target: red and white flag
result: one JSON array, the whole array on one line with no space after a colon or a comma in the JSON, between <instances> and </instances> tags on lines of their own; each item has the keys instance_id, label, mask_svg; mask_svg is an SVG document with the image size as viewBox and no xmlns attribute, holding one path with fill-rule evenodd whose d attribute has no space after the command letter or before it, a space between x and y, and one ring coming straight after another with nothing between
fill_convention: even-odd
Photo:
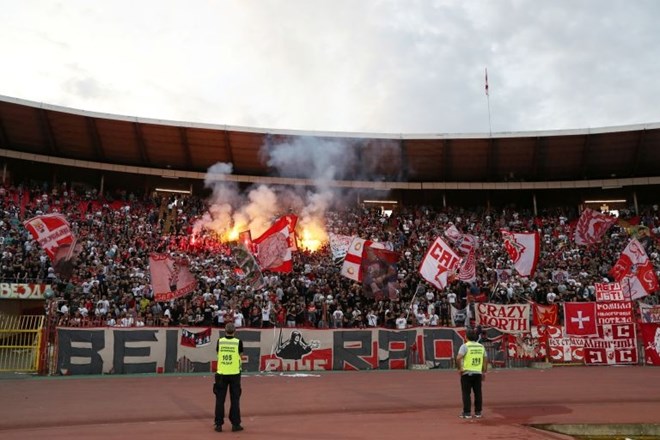
<instances>
[{"instance_id":1,"label":"red and white flag","mask_svg":"<svg viewBox=\"0 0 660 440\"><path fill-rule=\"evenodd\" d=\"M283 272L287 273L293 271L292 251L296 249L294 231L297 217L293 215L288 215L280 218L266 231L259 237L253 240L257 259L259 265L262 270L268 270L274 272Z\"/></svg>"},{"instance_id":2,"label":"red and white flag","mask_svg":"<svg viewBox=\"0 0 660 440\"><path fill-rule=\"evenodd\" d=\"M477 249L479 245L477 237L471 234L464 234L453 224L445 229L444 234L449 240L454 249L456 249L459 254L463 255L467 255Z\"/></svg>"},{"instance_id":3,"label":"red and white flag","mask_svg":"<svg viewBox=\"0 0 660 440\"><path fill-rule=\"evenodd\" d=\"M646 365L660 366L660 324L656 323L642 323L640 326L644 347L644 353Z\"/></svg>"},{"instance_id":4,"label":"red and white flag","mask_svg":"<svg viewBox=\"0 0 660 440\"><path fill-rule=\"evenodd\" d=\"M75 236L72 232L69 224L65 217L60 214L47 214L34 217L24 222L25 227L44 250L52 262L52 266L56 273L60 275L63 279L67 279L71 277L76 259L82 249Z\"/></svg>"},{"instance_id":5,"label":"red and white flag","mask_svg":"<svg viewBox=\"0 0 660 440\"><path fill-rule=\"evenodd\" d=\"M659 286L657 277L654 270L653 266L640 242L633 237L621 254L619 259L609 273L621 285L626 299L635 300L643 297L658 290Z\"/></svg>"},{"instance_id":6,"label":"red and white flag","mask_svg":"<svg viewBox=\"0 0 660 440\"><path fill-rule=\"evenodd\" d=\"M512 261L515 268L520 275L530 277L534 275L540 251L540 240L538 232L526 233L513 233L502 229L500 230L504 242L504 246L508 254Z\"/></svg>"},{"instance_id":7,"label":"red and white flag","mask_svg":"<svg viewBox=\"0 0 660 440\"><path fill-rule=\"evenodd\" d=\"M361 269L362 257L365 247L372 243L370 241L357 237L353 237L345 256L340 273L344 276L358 282L362 281L362 274Z\"/></svg>"},{"instance_id":8,"label":"red and white flag","mask_svg":"<svg viewBox=\"0 0 660 440\"><path fill-rule=\"evenodd\" d=\"M565 334L568 336L580 336L585 337L598 336L598 331L596 323L596 302L564 302L564 320Z\"/></svg>"},{"instance_id":9,"label":"red and white flag","mask_svg":"<svg viewBox=\"0 0 660 440\"><path fill-rule=\"evenodd\" d=\"M174 259L168 255L162 254L152 253L149 258L149 266L155 302L162 302L167 301L184 296L190 293L195 289L197 282L195 278L190 271L186 260L182 258L178 259Z\"/></svg>"},{"instance_id":10,"label":"red and white flag","mask_svg":"<svg viewBox=\"0 0 660 440\"><path fill-rule=\"evenodd\" d=\"M340 274L355 281L362 282L363 278L362 263L364 258L366 258L366 253L368 248L381 249L388 249L387 245L383 243L370 240L363 239L359 237L353 237L345 255Z\"/></svg>"},{"instance_id":11,"label":"red and white flag","mask_svg":"<svg viewBox=\"0 0 660 440\"><path fill-rule=\"evenodd\" d=\"M461 281L470 282L476 281L476 263L475 252L473 249L463 260L460 266L459 273L459 278Z\"/></svg>"},{"instance_id":12,"label":"red and white flag","mask_svg":"<svg viewBox=\"0 0 660 440\"><path fill-rule=\"evenodd\" d=\"M180 343L182 346L195 348L209 345L211 343L212 333L212 329L213 328L209 327L199 332L194 332L194 331L185 329L185 328L181 330L181 339Z\"/></svg>"},{"instance_id":13,"label":"red and white flag","mask_svg":"<svg viewBox=\"0 0 660 440\"><path fill-rule=\"evenodd\" d=\"M76 241L68 222L64 216L60 214L47 214L34 217L24 222L25 227L44 250L52 261L54 262L58 247L70 245Z\"/></svg>"},{"instance_id":14,"label":"red and white flag","mask_svg":"<svg viewBox=\"0 0 660 440\"><path fill-rule=\"evenodd\" d=\"M617 220L616 218L587 208L582 213L576 225L574 235L574 240L577 245L591 245L600 242L603 236L606 232Z\"/></svg>"},{"instance_id":15,"label":"red and white flag","mask_svg":"<svg viewBox=\"0 0 660 440\"><path fill-rule=\"evenodd\" d=\"M442 239L438 237L432 245L428 249L419 267L419 271L423 278L435 286L439 289L445 288L449 282L451 277L455 275L461 260L457 254Z\"/></svg>"}]
</instances>

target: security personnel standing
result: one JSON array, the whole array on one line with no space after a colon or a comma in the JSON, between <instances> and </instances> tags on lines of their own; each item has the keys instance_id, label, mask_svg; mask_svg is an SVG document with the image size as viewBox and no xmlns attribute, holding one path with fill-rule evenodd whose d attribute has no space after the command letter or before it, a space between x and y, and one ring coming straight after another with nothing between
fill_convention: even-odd
<instances>
[{"instance_id":1,"label":"security personnel standing","mask_svg":"<svg viewBox=\"0 0 660 440\"><path fill-rule=\"evenodd\" d=\"M459 349L456 361L461 379L461 383L463 410L459 417L466 419L471 419L471 393L474 392L474 400L475 418L482 418L482 381L484 381L487 370L488 360L484 346L477 341L478 335L473 329L468 329L466 335L468 340Z\"/></svg>"},{"instance_id":2,"label":"security personnel standing","mask_svg":"<svg viewBox=\"0 0 660 440\"><path fill-rule=\"evenodd\" d=\"M232 323L227 323L225 327L225 336L218 340L217 349L217 368L213 390L216 398L215 409L215 431L221 432L225 414L225 401L228 388L229 388L230 400L229 420L232 425L232 431L242 431L240 409L241 385L241 356L243 352L243 342L234 336L235 332L235 325Z\"/></svg>"}]
</instances>

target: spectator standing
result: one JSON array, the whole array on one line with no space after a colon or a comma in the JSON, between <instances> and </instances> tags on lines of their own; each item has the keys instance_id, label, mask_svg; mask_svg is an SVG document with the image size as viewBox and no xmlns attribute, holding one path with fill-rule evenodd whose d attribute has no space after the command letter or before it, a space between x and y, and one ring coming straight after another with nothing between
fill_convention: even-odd
<instances>
[{"instance_id":1,"label":"spectator standing","mask_svg":"<svg viewBox=\"0 0 660 440\"><path fill-rule=\"evenodd\" d=\"M243 352L243 344L241 340L235 337L235 325L230 322L225 325L225 336L219 339L217 345L217 368L213 390L216 399L215 406L215 431L221 432L225 416L225 402L228 389L229 390L230 400L229 420L232 425L232 431L242 431L240 407L241 387L241 356Z\"/></svg>"},{"instance_id":2,"label":"spectator standing","mask_svg":"<svg viewBox=\"0 0 660 440\"><path fill-rule=\"evenodd\" d=\"M487 370L487 357L485 349L483 345L477 342L478 336L474 329L469 329L466 333L467 341L459 349L456 361L461 380L463 410L459 417L466 419L471 418L471 394L474 393L474 400L475 418L482 418L482 381L484 381Z\"/></svg>"}]
</instances>

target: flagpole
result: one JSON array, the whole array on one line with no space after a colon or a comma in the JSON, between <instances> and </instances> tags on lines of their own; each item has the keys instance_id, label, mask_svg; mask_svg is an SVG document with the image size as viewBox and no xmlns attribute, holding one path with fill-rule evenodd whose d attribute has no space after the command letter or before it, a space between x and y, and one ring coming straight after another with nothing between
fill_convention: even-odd
<instances>
[{"instance_id":1,"label":"flagpole","mask_svg":"<svg viewBox=\"0 0 660 440\"><path fill-rule=\"evenodd\" d=\"M487 68L485 68L485 92L487 99L488 116L489 128L489 136L492 137L491 113L490 107L489 92L488 76L487 72Z\"/></svg>"}]
</instances>

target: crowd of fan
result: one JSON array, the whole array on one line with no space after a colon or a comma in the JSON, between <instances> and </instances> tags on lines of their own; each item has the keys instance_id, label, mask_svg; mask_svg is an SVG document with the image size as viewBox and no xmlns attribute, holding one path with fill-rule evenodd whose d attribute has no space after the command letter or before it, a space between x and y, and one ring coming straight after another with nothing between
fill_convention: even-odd
<instances>
[{"instance_id":1,"label":"crowd of fan","mask_svg":"<svg viewBox=\"0 0 660 440\"><path fill-rule=\"evenodd\" d=\"M100 197L96 190L73 189L62 183L53 188L45 184L37 186L8 186L0 189L0 279L6 283L50 283L52 293L45 311L60 326L221 326L230 321L241 327L285 327L347 328L455 325L451 313L479 300L501 303L532 301L546 304L567 301L594 301L594 283L607 281L608 272L631 237L624 223L613 226L598 246L575 246L570 229L579 214L576 208L544 210L537 215L511 207L497 210L471 210L431 207L400 207L388 216L379 209L357 207L328 211L325 221L328 232L391 243L401 256L398 266L398 297L376 298L365 296L362 285L340 275L340 264L334 262L328 245L315 252L301 250L294 253L294 270L290 273L264 273L265 287L254 291L235 269L230 247L208 234L191 241L193 223L206 211L205 200L191 196L134 195L123 191ZM476 281L468 283L455 280L441 292L423 280L417 269L430 244L450 225L478 237ZM83 248L70 279L61 280L44 252L21 224L24 219L54 211L65 213ZM155 302L150 285L148 258L151 251L186 256L199 283L193 293L168 302ZM500 228L516 231L539 230L541 238L541 254L535 275L530 279L506 273L512 266L502 244ZM647 251L656 268L660 270L660 258L654 234L660 226L660 216L656 205L643 208L637 216L630 210L620 211L620 218L649 227L652 236L644 240ZM655 304L659 298L652 294L643 300Z\"/></svg>"}]
</instances>

